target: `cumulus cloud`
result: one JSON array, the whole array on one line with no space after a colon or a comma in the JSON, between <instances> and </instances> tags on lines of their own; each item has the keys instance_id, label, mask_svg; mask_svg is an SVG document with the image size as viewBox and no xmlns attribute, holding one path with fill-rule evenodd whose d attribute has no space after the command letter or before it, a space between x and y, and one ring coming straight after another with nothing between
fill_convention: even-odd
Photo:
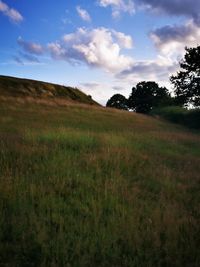
<instances>
[{"instance_id":1,"label":"cumulus cloud","mask_svg":"<svg viewBox=\"0 0 200 267\"><path fill-rule=\"evenodd\" d=\"M163 12L170 15L178 15L178 16L182 15L187 16L191 18L193 18L196 23L200 23L200 11L199 13L200 7L200 1L198 0L137 0L138 4L140 4L142 3L148 8L158 12Z\"/></svg>"},{"instance_id":2,"label":"cumulus cloud","mask_svg":"<svg viewBox=\"0 0 200 267\"><path fill-rule=\"evenodd\" d=\"M132 58L121 53L122 48L130 48L131 46L132 40L130 36L104 28L98 28L90 30L83 28L79 28L76 32L69 34L64 35L61 41L52 43L51 42L48 46L53 58L67 61L73 63L78 63L83 62L90 66L98 67L110 72L116 73L128 68L132 64L133 60Z\"/></svg>"},{"instance_id":3,"label":"cumulus cloud","mask_svg":"<svg viewBox=\"0 0 200 267\"><path fill-rule=\"evenodd\" d=\"M42 55L44 52L44 48L42 47L43 46L37 43L25 41L20 37L18 39L18 43L24 50L25 51L31 54L40 55Z\"/></svg>"},{"instance_id":4,"label":"cumulus cloud","mask_svg":"<svg viewBox=\"0 0 200 267\"><path fill-rule=\"evenodd\" d=\"M117 81L123 82L136 83L142 80L154 80L164 85L169 81L169 76L178 69L178 58L173 58L165 54L160 53L155 60L137 61L132 57L122 53L122 49L129 49L133 47L133 42L132 37L121 32L104 28L98 28L91 30L83 28L79 28L76 32L64 35L61 41L52 43L51 42L48 46L53 58L60 60L65 60L69 62L82 62L87 64L87 65L101 68L113 74ZM92 89L96 90L98 84L84 84ZM111 89L121 91L122 89L121 84L118 84Z\"/></svg>"},{"instance_id":5,"label":"cumulus cloud","mask_svg":"<svg viewBox=\"0 0 200 267\"><path fill-rule=\"evenodd\" d=\"M159 52L163 55L176 59L182 57L185 51L185 46L189 46L192 47L198 45L200 41L200 1L194 0L135 0L138 5L139 6L143 5L146 9L157 12L159 14L163 15L163 13L169 15L180 16L184 16L188 17L188 21L184 24L180 25L167 25L163 27L158 28L151 32L150 36Z\"/></svg>"},{"instance_id":6,"label":"cumulus cloud","mask_svg":"<svg viewBox=\"0 0 200 267\"><path fill-rule=\"evenodd\" d=\"M112 9L112 15L114 18L118 18L120 16L121 12L125 12L130 14L130 15L134 14L135 10L134 2L131 0L98 0L98 2L99 6L104 7L109 7L109 5Z\"/></svg>"},{"instance_id":7,"label":"cumulus cloud","mask_svg":"<svg viewBox=\"0 0 200 267\"><path fill-rule=\"evenodd\" d=\"M123 70L120 74L116 74L118 79L125 80L136 83L142 80L153 80L158 82L162 85L166 85L170 86L169 77L179 69L179 62L183 57L185 53L185 46L194 47L200 44L200 26L192 20L188 21L183 25L169 25L156 29L150 33L150 37L152 40L158 51L158 56L154 60L138 61L134 61L132 65L128 68Z\"/></svg>"},{"instance_id":8,"label":"cumulus cloud","mask_svg":"<svg viewBox=\"0 0 200 267\"><path fill-rule=\"evenodd\" d=\"M77 6L76 9L78 14L82 19L83 20L89 22L91 21L91 18L88 12L84 9L83 9L79 6Z\"/></svg>"},{"instance_id":9,"label":"cumulus cloud","mask_svg":"<svg viewBox=\"0 0 200 267\"><path fill-rule=\"evenodd\" d=\"M22 21L23 21L23 17L16 9L10 8L7 4L0 0L0 12L1 12L6 16L12 21L16 23L18 23Z\"/></svg>"},{"instance_id":10,"label":"cumulus cloud","mask_svg":"<svg viewBox=\"0 0 200 267\"><path fill-rule=\"evenodd\" d=\"M192 47L197 46L200 42L200 26L196 25L192 20L183 25L170 25L159 28L151 32L150 36L160 53L166 56L173 58L178 57L182 57L185 51L185 46Z\"/></svg>"},{"instance_id":11,"label":"cumulus cloud","mask_svg":"<svg viewBox=\"0 0 200 267\"><path fill-rule=\"evenodd\" d=\"M133 43L132 38L130 35L125 35L124 33L115 31L113 30L112 32L115 37L121 46L125 48L130 49L133 47Z\"/></svg>"},{"instance_id":12,"label":"cumulus cloud","mask_svg":"<svg viewBox=\"0 0 200 267\"><path fill-rule=\"evenodd\" d=\"M155 60L139 61L134 62L134 64L129 68L125 70L124 70L119 74L117 76L118 79L129 81L133 83L137 83L143 80L150 80L155 81L162 85L168 85L169 83L169 78L173 72L174 73L177 70L178 66L178 61L174 61L166 57L162 56L158 56Z\"/></svg>"}]
</instances>

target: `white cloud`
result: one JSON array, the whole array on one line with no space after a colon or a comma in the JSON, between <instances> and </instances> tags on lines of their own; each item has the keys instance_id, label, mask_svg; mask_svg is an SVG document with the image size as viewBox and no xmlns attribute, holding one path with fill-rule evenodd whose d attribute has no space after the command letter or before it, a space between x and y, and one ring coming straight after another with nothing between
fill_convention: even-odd
<instances>
[{"instance_id":1,"label":"white cloud","mask_svg":"<svg viewBox=\"0 0 200 267\"><path fill-rule=\"evenodd\" d=\"M91 21L91 18L88 12L84 9L83 9L79 6L77 6L76 9L78 14L82 19L83 20L89 22Z\"/></svg>"},{"instance_id":2,"label":"white cloud","mask_svg":"<svg viewBox=\"0 0 200 267\"><path fill-rule=\"evenodd\" d=\"M115 31L113 29L112 33L113 31L113 34L116 38L120 45L125 48L130 49L133 47L133 43L132 38L130 35L125 35L124 33Z\"/></svg>"},{"instance_id":3,"label":"white cloud","mask_svg":"<svg viewBox=\"0 0 200 267\"><path fill-rule=\"evenodd\" d=\"M134 2L131 0L98 0L98 2L99 6L104 7L108 7L109 5L112 9L112 15L115 19L116 18L120 17L121 12L129 13L131 15L135 13L135 9Z\"/></svg>"},{"instance_id":4,"label":"white cloud","mask_svg":"<svg viewBox=\"0 0 200 267\"><path fill-rule=\"evenodd\" d=\"M48 46L53 58L74 63L85 63L90 66L97 67L107 71L113 75L112 77L119 81L110 87L114 90L122 90L121 84L129 84L133 85L143 80L152 80L157 82L162 85L169 85L169 76L176 71L178 67L178 62L177 58L171 57L169 55L160 53L155 60L136 61L132 56L128 56L122 53L122 49L131 49L133 45L132 37L121 32L104 28L98 28L91 30L84 28L79 28L76 32L64 35L61 41L52 43L51 42ZM96 84L90 84L90 89L98 90Z\"/></svg>"},{"instance_id":5,"label":"white cloud","mask_svg":"<svg viewBox=\"0 0 200 267\"><path fill-rule=\"evenodd\" d=\"M137 61L135 61L133 65L129 68L128 69L121 72L117 77L120 79L132 81L132 82L137 83L144 80L145 81L150 80L155 81L163 85L169 84L169 78L173 72L174 73L177 70L178 66L178 61L174 61L162 56L158 56L155 60Z\"/></svg>"},{"instance_id":6,"label":"white cloud","mask_svg":"<svg viewBox=\"0 0 200 267\"><path fill-rule=\"evenodd\" d=\"M184 25L170 25L154 30L150 35L150 36L159 52L163 55L169 58L173 58L175 59L183 57L183 56L185 52L185 46L192 47L197 46L200 42L200 27L197 25L191 20Z\"/></svg>"},{"instance_id":7,"label":"white cloud","mask_svg":"<svg viewBox=\"0 0 200 267\"><path fill-rule=\"evenodd\" d=\"M90 66L97 67L101 68L112 73L116 73L128 68L133 64L133 59L130 57L122 54L121 51L122 48L130 48L132 43L131 37L121 33L104 28L98 28L90 30L83 28L79 28L76 32L64 35L62 41L58 42L50 43L48 46L53 58L63 60L70 62L81 62L85 63Z\"/></svg>"},{"instance_id":8,"label":"white cloud","mask_svg":"<svg viewBox=\"0 0 200 267\"><path fill-rule=\"evenodd\" d=\"M12 21L16 23L18 23L22 21L23 21L23 17L18 11L14 9L9 7L7 4L0 0L0 12L1 12L6 16Z\"/></svg>"},{"instance_id":9,"label":"white cloud","mask_svg":"<svg viewBox=\"0 0 200 267\"><path fill-rule=\"evenodd\" d=\"M143 80L150 80L155 81L164 86L172 87L171 86L169 81L169 77L174 73L178 71L179 67L179 62L183 57L185 53L185 46L192 47L197 46L200 42L200 27L193 22L193 20L191 20L184 25L170 25L156 29L149 34L151 38L158 51L158 55L154 60L136 61L128 68L116 76L120 79L132 82L137 83Z\"/></svg>"}]
</instances>

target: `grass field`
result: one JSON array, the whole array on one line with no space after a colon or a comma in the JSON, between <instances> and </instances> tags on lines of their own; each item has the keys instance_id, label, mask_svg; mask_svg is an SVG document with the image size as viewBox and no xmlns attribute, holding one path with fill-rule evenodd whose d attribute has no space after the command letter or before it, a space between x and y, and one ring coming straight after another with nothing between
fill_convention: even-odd
<instances>
[{"instance_id":1,"label":"grass field","mask_svg":"<svg viewBox=\"0 0 200 267\"><path fill-rule=\"evenodd\" d=\"M7 267L148 267L200 267L200 261L200 140L200 134L184 128L148 117L131 113L95 107L76 105L63 106L22 101L17 101L13 99L2 99L0 104L0 267Z\"/></svg>"}]
</instances>

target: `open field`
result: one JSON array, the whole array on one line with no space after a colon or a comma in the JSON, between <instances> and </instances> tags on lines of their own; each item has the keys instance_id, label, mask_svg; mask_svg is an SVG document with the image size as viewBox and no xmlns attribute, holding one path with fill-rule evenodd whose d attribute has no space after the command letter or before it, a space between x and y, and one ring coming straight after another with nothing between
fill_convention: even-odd
<instances>
[{"instance_id":1,"label":"open field","mask_svg":"<svg viewBox=\"0 0 200 267\"><path fill-rule=\"evenodd\" d=\"M200 267L200 259L200 134L184 128L148 117L120 111L82 105L68 105L64 106L49 102L39 103L2 98L0 104L0 267L87 267Z\"/></svg>"}]
</instances>

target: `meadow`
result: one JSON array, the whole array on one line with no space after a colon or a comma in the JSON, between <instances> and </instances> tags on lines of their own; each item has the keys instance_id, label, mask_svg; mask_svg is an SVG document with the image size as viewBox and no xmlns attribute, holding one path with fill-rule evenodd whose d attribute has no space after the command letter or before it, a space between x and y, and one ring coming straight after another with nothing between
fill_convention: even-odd
<instances>
[{"instance_id":1,"label":"meadow","mask_svg":"<svg viewBox=\"0 0 200 267\"><path fill-rule=\"evenodd\" d=\"M198 131L193 131L180 126L146 116L94 106L80 105L60 105L56 103L36 103L32 101L21 101L14 98L2 98L0 104L0 267L144 267L200 267L200 187L200 135Z\"/></svg>"}]
</instances>

